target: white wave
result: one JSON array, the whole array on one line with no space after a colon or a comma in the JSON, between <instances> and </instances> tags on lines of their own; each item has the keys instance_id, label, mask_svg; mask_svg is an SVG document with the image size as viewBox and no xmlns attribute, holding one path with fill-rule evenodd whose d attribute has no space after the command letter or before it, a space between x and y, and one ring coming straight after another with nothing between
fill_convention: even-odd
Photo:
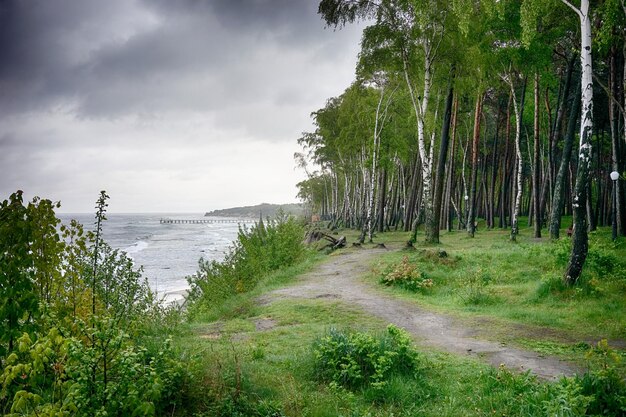
<instances>
[{"instance_id":1,"label":"white wave","mask_svg":"<svg viewBox=\"0 0 626 417\"><path fill-rule=\"evenodd\" d=\"M149 246L148 242L140 240L132 245L122 250L130 255L138 253L142 251L148 247Z\"/></svg>"}]
</instances>

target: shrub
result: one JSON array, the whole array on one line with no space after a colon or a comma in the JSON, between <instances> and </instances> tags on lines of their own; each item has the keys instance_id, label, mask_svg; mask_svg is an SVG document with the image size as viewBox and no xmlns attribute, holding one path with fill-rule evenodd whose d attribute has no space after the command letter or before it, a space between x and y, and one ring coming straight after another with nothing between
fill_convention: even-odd
<instances>
[{"instance_id":1,"label":"shrub","mask_svg":"<svg viewBox=\"0 0 626 417\"><path fill-rule=\"evenodd\" d=\"M268 220L264 223L260 222L251 228L244 227L240 228L237 239L222 262L200 259L198 272L187 278L190 288L188 300L192 306L200 307L218 304L238 293L249 291L258 283L261 278L273 271L292 265L300 258L304 251L303 239L304 229L294 218L279 215L276 220Z\"/></svg>"},{"instance_id":2,"label":"shrub","mask_svg":"<svg viewBox=\"0 0 626 417\"><path fill-rule=\"evenodd\" d=\"M546 386L547 393L546 394L548 398L542 402L544 415L548 416L569 417L581 417L587 415L587 410L592 398L583 394L581 386L575 380L564 378L553 386Z\"/></svg>"},{"instance_id":3,"label":"shrub","mask_svg":"<svg viewBox=\"0 0 626 417\"><path fill-rule=\"evenodd\" d=\"M581 377L576 378L577 382L581 387L581 393L591 398L588 409L589 415L612 416L626 416L626 382L623 375L621 375L618 369L621 359L619 355L609 347L606 340L599 341L597 346L589 351L587 357L590 362L590 371L585 374Z\"/></svg>"},{"instance_id":4,"label":"shrub","mask_svg":"<svg viewBox=\"0 0 626 417\"><path fill-rule=\"evenodd\" d=\"M125 252L110 249L101 239L107 196L103 190L97 202L96 227L95 232L85 234L81 225L74 221L68 226L57 228L59 221L52 210L59 205L36 198L25 208L19 191L0 205L0 272L0 285L22 294L8 310L0 309L0 414L14 416L150 415L170 413L182 396L183 367L170 348L167 335L180 319L158 306L146 281ZM158 325L160 332L148 338L147 329ZM19 284L26 277L29 285ZM149 338L152 350L145 346ZM11 240L20 244L6 245Z\"/></svg>"},{"instance_id":5,"label":"shrub","mask_svg":"<svg viewBox=\"0 0 626 417\"><path fill-rule=\"evenodd\" d=\"M176 360L167 339L155 355L149 355L146 349L131 342L129 336L120 331L105 335L95 335L110 346L105 349L102 343L91 344L90 339L64 338L55 327L48 334L33 342L27 333L18 339L19 348L6 359L7 363L0 377L0 405L4 404L3 416L40 415L78 416L97 415L156 415L170 409L174 397L179 395L183 375L182 364Z\"/></svg>"},{"instance_id":6,"label":"shrub","mask_svg":"<svg viewBox=\"0 0 626 417\"><path fill-rule=\"evenodd\" d=\"M383 389L388 383L390 378L395 375L413 375L417 368L418 355L411 345L411 339L405 331L393 325L388 325L386 334L378 336L360 332L343 332L332 328L326 335L314 342L313 351L315 358L315 367L317 376L323 381L330 382L331 386L341 387L351 390L370 387L376 389Z\"/></svg>"},{"instance_id":7,"label":"shrub","mask_svg":"<svg viewBox=\"0 0 626 417\"><path fill-rule=\"evenodd\" d=\"M609 243L592 236L584 266L582 279L578 281L582 287L591 282L591 287L596 287L592 282L604 281L611 279L618 279L624 276L620 273L623 269L625 263L615 255L615 248L613 243ZM551 243L549 248L554 260L553 269L560 272L567 265L571 252L571 239L561 239ZM591 293L597 292L592 288L584 288L584 292Z\"/></svg>"},{"instance_id":8,"label":"shrub","mask_svg":"<svg viewBox=\"0 0 626 417\"><path fill-rule=\"evenodd\" d=\"M389 286L398 286L415 292L433 287L433 280L426 278L424 273L419 271L416 265L409 262L408 256L404 256L401 262L397 264L392 264L384 267L381 273L380 283Z\"/></svg>"},{"instance_id":9,"label":"shrub","mask_svg":"<svg viewBox=\"0 0 626 417\"><path fill-rule=\"evenodd\" d=\"M570 287L565 283L561 274L557 273L551 273L543 276L535 292L535 301L550 296L559 297L563 299L572 299L583 296L597 296L602 294L602 289L600 281L596 278L591 278L587 275L582 276L577 282L576 287Z\"/></svg>"},{"instance_id":10,"label":"shrub","mask_svg":"<svg viewBox=\"0 0 626 417\"><path fill-rule=\"evenodd\" d=\"M623 277L624 275L616 272L621 272L623 265L615 255L615 248L607 246L605 242L595 241L590 245L588 254L586 259L585 266L586 274L595 279L611 279L619 277Z\"/></svg>"}]
</instances>

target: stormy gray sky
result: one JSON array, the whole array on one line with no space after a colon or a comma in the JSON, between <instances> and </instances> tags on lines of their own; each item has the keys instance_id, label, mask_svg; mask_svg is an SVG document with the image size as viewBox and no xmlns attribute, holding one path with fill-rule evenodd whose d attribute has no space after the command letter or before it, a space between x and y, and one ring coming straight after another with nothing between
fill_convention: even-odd
<instances>
[{"instance_id":1,"label":"stormy gray sky","mask_svg":"<svg viewBox=\"0 0 626 417\"><path fill-rule=\"evenodd\" d=\"M265 202L296 202L296 185L305 175L294 167L293 153L300 150L296 142L302 131L312 129L309 113L323 106L327 98L340 94L353 80L361 28L353 25L337 32L326 28L317 14L317 0L0 0L0 199L21 188L29 199L35 195L62 202L62 212L91 212L101 188L111 194L110 212L201 212L212 209Z\"/></svg>"}]
</instances>

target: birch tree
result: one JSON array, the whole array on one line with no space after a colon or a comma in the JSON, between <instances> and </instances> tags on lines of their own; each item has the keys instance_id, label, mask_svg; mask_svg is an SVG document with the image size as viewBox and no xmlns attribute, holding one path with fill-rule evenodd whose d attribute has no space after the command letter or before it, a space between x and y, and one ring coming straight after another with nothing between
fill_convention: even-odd
<instances>
[{"instance_id":1,"label":"birch tree","mask_svg":"<svg viewBox=\"0 0 626 417\"><path fill-rule=\"evenodd\" d=\"M319 12L323 17L327 24L338 27L359 19L375 18L374 30L369 31L372 35L370 41L372 45L378 42L377 48L369 49L384 49L391 53L388 56L397 60L402 65L399 69L404 78L416 119L417 141L419 156L421 164L422 199L425 221L425 229L426 241L433 241L435 234L431 228L439 226L434 222L433 185L433 147L427 131L426 121L430 99L434 73L434 65L444 33L446 13L445 3L435 0L408 1L404 0L385 0L378 3L346 0L321 0L319 8ZM421 76L421 88L415 84L416 74ZM415 236L411 236L411 243L415 242Z\"/></svg>"},{"instance_id":2,"label":"birch tree","mask_svg":"<svg viewBox=\"0 0 626 417\"><path fill-rule=\"evenodd\" d=\"M589 176L592 160L592 152L591 139L593 132L593 81L592 48L591 13L590 0L580 0L579 7L569 0L559 0L578 16L580 25L581 99L580 132L579 132L578 165L572 199L573 225L573 242L570 257L563 278L566 285L575 285L580 275L588 252L587 208L589 183ZM531 36L535 29L533 20L543 13L550 4L539 0L527 0L524 4L526 12L524 24L526 36Z\"/></svg>"},{"instance_id":3,"label":"birch tree","mask_svg":"<svg viewBox=\"0 0 626 417\"><path fill-rule=\"evenodd\" d=\"M522 188L523 162L520 144L521 140L522 120L524 105L527 80L524 78L522 86L522 90L520 99L518 103L515 91L514 75L511 71L503 78L509 86L511 92L516 124L514 145L515 143L516 169L516 185L514 205L512 214L510 240L515 241L519 232L519 221L520 207L522 195Z\"/></svg>"},{"instance_id":4,"label":"birch tree","mask_svg":"<svg viewBox=\"0 0 626 417\"><path fill-rule=\"evenodd\" d=\"M592 159L591 144L591 138L593 131L593 84L592 53L592 38L589 0L580 0L580 7L575 6L567 0L560 0L577 14L580 20L581 46L580 50L581 68L581 106L582 112L581 117L579 139L578 166L572 204L573 212L573 242L570 257L564 276L564 282L568 285L575 285L580 275L588 252L588 237L586 212L588 183Z\"/></svg>"}]
</instances>

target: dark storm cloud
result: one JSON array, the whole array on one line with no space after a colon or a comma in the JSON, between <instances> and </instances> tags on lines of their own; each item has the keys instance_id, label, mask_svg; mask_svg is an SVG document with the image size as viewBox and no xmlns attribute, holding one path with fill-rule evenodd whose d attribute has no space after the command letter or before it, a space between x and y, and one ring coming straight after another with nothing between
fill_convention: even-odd
<instances>
[{"instance_id":1,"label":"dark storm cloud","mask_svg":"<svg viewBox=\"0 0 626 417\"><path fill-rule=\"evenodd\" d=\"M124 2L102 2L78 0L49 1L5 1L0 10L0 90L0 108L5 113L44 108L55 104L72 102L79 117L117 117L131 113L147 114L168 111L218 111L252 101L281 101L295 94L288 85L276 89L276 81L289 79L311 70L314 58L317 66L329 59L335 59L332 32L320 43L322 22L316 14L316 2L308 0L191 0ZM132 27L134 15L136 20L145 22L145 27ZM294 55L302 59L289 61Z\"/></svg>"},{"instance_id":2,"label":"dark storm cloud","mask_svg":"<svg viewBox=\"0 0 626 417\"><path fill-rule=\"evenodd\" d=\"M295 139L310 126L309 113L322 106L328 97L339 94L351 81L361 29L353 26L339 32L327 31L316 12L317 0L0 0L0 199L18 189L68 203L67 210L90 210L93 205L93 192L105 188L119 195L121 206L132 211L143 209L201 207L220 201L238 205L269 200L273 194L276 202L293 200L295 179L291 157L296 149ZM246 190L246 201L235 201L231 189ZM197 193L202 188L211 188L211 194ZM250 179L272 186L261 187ZM176 200L178 207L166 205Z\"/></svg>"},{"instance_id":3,"label":"dark storm cloud","mask_svg":"<svg viewBox=\"0 0 626 417\"><path fill-rule=\"evenodd\" d=\"M98 3L91 1L63 0L54 1L44 0L21 1L13 0L5 0L0 3L0 110L4 114L46 108L56 100L73 96L76 92L73 86L76 74L76 67L89 58L89 53L94 47L110 37L110 32L117 28L115 17L123 11L124 1L106 1L107 8L93 7ZM107 22L111 24L106 30L101 26Z\"/></svg>"}]
</instances>

